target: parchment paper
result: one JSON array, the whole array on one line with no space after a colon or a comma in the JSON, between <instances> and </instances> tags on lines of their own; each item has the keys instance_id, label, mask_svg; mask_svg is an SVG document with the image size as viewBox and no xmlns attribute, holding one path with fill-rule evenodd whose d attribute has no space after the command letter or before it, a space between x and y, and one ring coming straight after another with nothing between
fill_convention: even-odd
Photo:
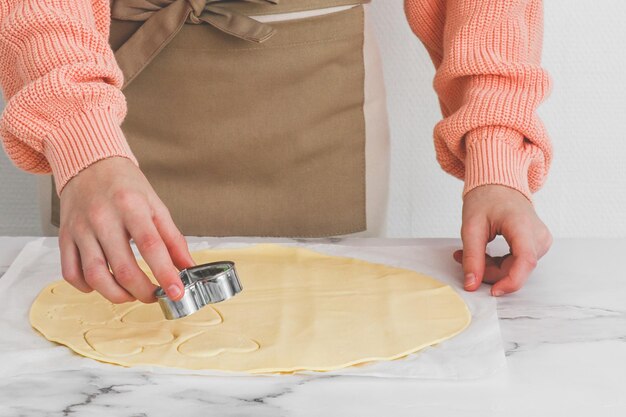
<instances>
[{"instance_id":1,"label":"parchment paper","mask_svg":"<svg viewBox=\"0 0 626 417\"><path fill-rule=\"evenodd\" d=\"M352 257L422 272L450 285L462 296L472 313L472 322L466 330L452 339L396 361L385 361L328 372L323 375L341 375L435 379L474 379L490 375L505 365L504 351L501 340L497 316L495 299L489 295L486 287L474 293L467 293L462 289L460 281L460 266L452 260L452 251L457 248L445 243L435 243L421 245L391 244L383 246L369 246L366 238L354 244L334 244L288 241L278 244L289 246L299 246L331 255ZM61 277L60 258L56 238L41 238L26 245L0 281L0 304L3 308L3 317L0 321L0 378L29 373L39 373L58 370L78 370L86 368L110 368L116 365L105 364L76 354L68 348L48 341L30 327L28 313L32 303L41 289L49 283ZM211 238L206 240L198 239L189 245L191 250L248 246L256 243L243 242L241 238ZM195 371L156 367L135 367L157 373L225 375L214 371ZM126 368L118 367L121 373ZM228 373L228 375L249 375Z\"/></svg>"}]
</instances>

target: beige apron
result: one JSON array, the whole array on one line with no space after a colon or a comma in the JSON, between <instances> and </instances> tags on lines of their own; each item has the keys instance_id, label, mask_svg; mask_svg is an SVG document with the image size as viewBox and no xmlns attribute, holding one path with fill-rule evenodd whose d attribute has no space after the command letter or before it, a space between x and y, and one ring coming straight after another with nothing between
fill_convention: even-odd
<instances>
[{"instance_id":1,"label":"beige apron","mask_svg":"<svg viewBox=\"0 0 626 417\"><path fill-rule=\"evenodd\" d=\"M297 1L211 2L203 9L194 10L192 1L124 0L112 5L111 44L125 76L129 112L122 127L143 171L184 235L224 236L228 235L314 237L366 233L374 226L378 235L382 234L387 201L388 160L388 135L385 117L366 126L366 65L364 20L363 5L317 16L263 23L245 16L267 16L361 3L365 1ZM375 194L366 198L366 130L381 137L377 143L367 143L379 153L375 162L368 151L368 190ZM384 112L384 92L378 92L376 99L370 99L370 111ZM58 226L59 201L52 189L52 223ZM148 9L115 7L120 4L136 6L137 2L162 5ZM376 211L376 219L365 210Z\"/></svg>"}]
</instances>

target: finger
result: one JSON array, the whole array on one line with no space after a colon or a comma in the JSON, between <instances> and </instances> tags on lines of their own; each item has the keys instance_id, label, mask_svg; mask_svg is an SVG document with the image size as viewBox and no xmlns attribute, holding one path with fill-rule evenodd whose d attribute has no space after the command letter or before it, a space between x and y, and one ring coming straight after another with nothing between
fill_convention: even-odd
<instances>
[{"instance_id":1,"label":"finger","mask_svg":"<svg viewBox=\"0 0 626 417\"><path fill-rule=\"evenodd\" d=\"M169 212L164 205L162 208L155 212L154 223L165 244L175 266L179 269L185 269L196 265L189 251L187 242L185 238L176 226Z\"/></svg>"},{"instance_id":2,"label":"finger","mask_svg":"<svg viewBox=\"0 0 626 417\"><path fill-rule=\"evenodd\" d=\"M485 267L482 282L489 284L492 284L503 278L507 275L511 263L510 254L495 257L485 254ZM463 254L463 250L458 250L454 252L453 256L456 261L462 264Z\"/></svg>"},{"instance_id":3,"label":"finger","mask_svg":"<svg viewBox=\"0 0 626 417\"><path fill-rule=\"evenodd\" d=\"M123 228L123 225L120 223L116 225L109 224L106 231L104 230L99 231L98 237L102 248L107 259L113 271L113 276L117 283L129 293L139 300L145 303L150 303L156 301L154 294L156 287L138 265L129 243L126 232Z\"/></svg>"},{"instance_id":4,"label":"finger","mask_svg":"<svg viewBox=\"0 0 626 417\"><path fill-rule=\"evenodd\" d=\"M119 285L109 271L108 265L99 243L93 235L88 234L84 234L79 237L75 237L77 244L82 264L83 275L87 284L113 303L122 303L136 300L135 298Z\"/></svg>"},{"instance_id":5,"label":"finger","mask_svg":"<svg viewBox=\"0 0 626 417\"><path fill-rule=\"evenodd\" d=\"M510 253L503 256L498 256L494 257L487 255L484 277L483 278L483 282L490 284L493 284L497 282L507 276L509 270L513 260Z\"/></svg>"},{"instance_id":6,"label":"finger","mask_svg":"<svg viewBox=\"0 0 626 417\"><path fill-rule=\"evenodd\" d=\"M59 242L62 274L63 278L70 284L80 291L86 293L92 292L93 290L86 282L82 272L80 255L77 246L71 238L70 235L64 232L59 232Z\"/></svg>"},{"instance_id":7,"label":"finger","mask_svg":"<svg viewBox=\"0 0 626 417\"><path fill-rule=\"evenodd\" d=\"M499 296L517 291L522 287L537 264L537 255L532 234L523 227L519 227L512 232L512 236L505 236L511 247L511 256L512 262L506 276L494 284L491 290L491 294L495 296Z\"/></svg>"},{"instance_id":8,"label":"finger","mask_svg":"<svg viewBox=\"0 0 626 417\"><path fill-rule=\"evenodd\" d=\"M183 295L183 285L180 279L178 270L173 264L166 246L158 232L148 209L145 210L137 209L126 212L125 223L126 227L136 244L138 249L153 273L156 279L171 300L179 300Z\"/></svg>"},{"instance_id":9,"label":"finger","mask_svg":"<svg viewBox=\"0 0 626 417\"><path fill-rule=\"evenodd\" d=\"M461 236L463 244L462 262L464 273L464 288L469 291L473 291L477 289L482 281L485 267L485 254L489 236L489 229L487 220L484 217L479 219L464 221L461 231Z\"/></svg>"}]
</instances>

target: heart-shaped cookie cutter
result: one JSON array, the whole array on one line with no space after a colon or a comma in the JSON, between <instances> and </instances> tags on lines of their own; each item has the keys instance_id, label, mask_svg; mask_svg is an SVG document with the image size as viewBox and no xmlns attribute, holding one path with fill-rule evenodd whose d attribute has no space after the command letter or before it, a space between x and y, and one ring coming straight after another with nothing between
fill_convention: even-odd
<instances>
[{"instance_id":1,"label":"heart-shaped cookie cutter","mask_svg":"<svg viewBox=\"0 0 626 417\"><path fill-rule=\"evenodd\" d=\"M184 295L178 302L169 298L161 287L156 288L155 295L166 319L171 320L182 318L195 313L208 304L218 303L227 300L242 291L242 286L236 272L234 261L218 261L195 266L181 270L179 275L184 285Z\"/></svg>"}]
</instances>

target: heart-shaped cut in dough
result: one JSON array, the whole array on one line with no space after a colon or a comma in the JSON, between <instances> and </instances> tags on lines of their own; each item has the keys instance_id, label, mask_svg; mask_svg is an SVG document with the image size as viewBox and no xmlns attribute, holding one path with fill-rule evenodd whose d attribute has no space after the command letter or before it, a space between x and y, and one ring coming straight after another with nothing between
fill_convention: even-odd
<instances>
[{"instance_id":1,"label":"heart-shaped cut in dough","mask_svg":"<svg viewBox=\"0 0 626 417\"><path fill-rule=\"evenodd\" d=\"M137 328L133 327L119 328L102 327L89 330L84 334L84 338L89 345L96 351L103 355L115 357L122 357L134 355L142 352L146 347L165 344L170 342L174 339L174 335L169 330L160 328Z\"/></svg>"},{"instance_id":2,"label":"heart-shaped cut in dough","mask_svg":"<svg viewBox=\"0 0 626 417\"><path fill-rule=\"evenodd\" d=\"M121 322L128 323L140 324L151 323L158 323L166 321L160 306L156 303L151 304L140 304L129 311L121 318ZM220 324L222 321L222 317L216 310L209 306L206 306L197 312L184 318L176 320L177 323L201 326L208 326Z\"/></svg>"},{"instance_id":3,"label":"heart-shaped cut in dough","mask_svg":"<svg viewBox=\"0 0 626 417\"><path fill-rule=\"evenodd\" d=\"M80 323L91 324L104 324L111 320L111 316L115 316L117 308L117 306L109 303L93 303L90 309L86 310L83 309L81 304L66 304L48 311L48 317L53 320L57 319L66 320L73 320Z\"/></svg>"},{"instance_id":4,"label":"heart-shaped cut in dough","mask_svg":"<svg viewBox=\"0 0 626 417\"><path fill-rule=\"evenodd\" d=\"M212 357L226 352L233 353L242 353L251 352L259 349L259 344L255 341L244 336L233 333L218 331L213 331L209 330L196 335L192 337L178 346L178 352L186 356L200 358Z\"/></svg>"}]
</instances>

